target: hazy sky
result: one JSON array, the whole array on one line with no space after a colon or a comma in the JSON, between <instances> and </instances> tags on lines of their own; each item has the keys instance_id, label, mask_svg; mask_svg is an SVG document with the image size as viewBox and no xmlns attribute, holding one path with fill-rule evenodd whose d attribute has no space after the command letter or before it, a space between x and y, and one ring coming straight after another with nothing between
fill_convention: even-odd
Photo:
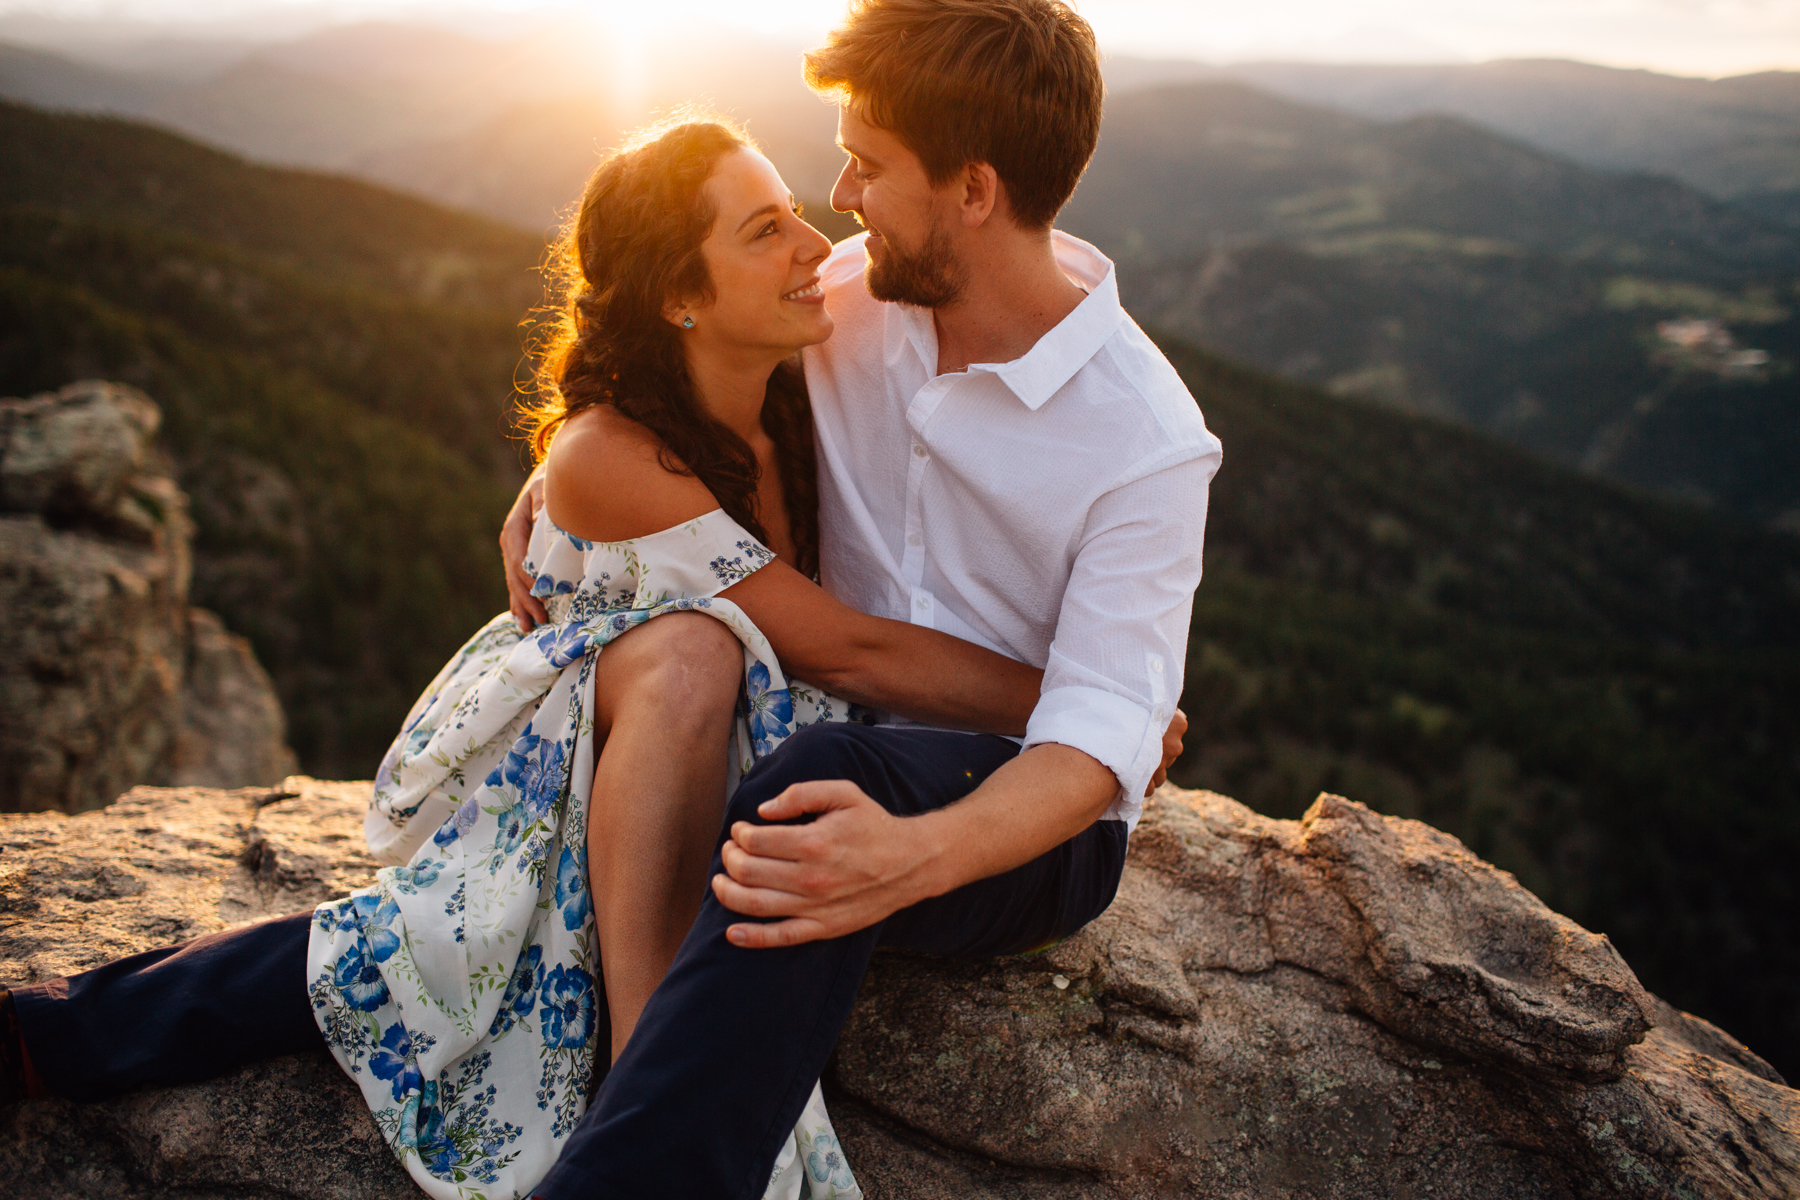
<instances>
[{"instance_id":1,"label":"hazy sky","mask_svg":"<svg viewBox=\"0 0 1800 1200\"><path fill-rule=\"evenodd\" d=\"M1374 61L1489 59L1499 57L1550 56L1700 75L1716 75L1770 68L1800 68L1800 0L1367 0L1351 5L1332 0L1081 0L1076 6L1092 21L1108 51L1166 57L1312 57ZM0 0L0 13L36 12L46 15L271 24L298 30L373 16L492 27L571 8L652 33L706 22L817 38L843 9L843 0L659 0L570 4L563 0L464 0L426 5L416 0L28 0Z\"/></svg>"}]
</instances>

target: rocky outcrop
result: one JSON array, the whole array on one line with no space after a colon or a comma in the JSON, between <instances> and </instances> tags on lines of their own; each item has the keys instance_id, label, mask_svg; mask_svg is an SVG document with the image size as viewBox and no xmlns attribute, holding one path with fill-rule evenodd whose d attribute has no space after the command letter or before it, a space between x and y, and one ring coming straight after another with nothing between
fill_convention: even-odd
<instances>
[{"instance_id":1,"label":"rocky outcrop","mask_svg":"<svg viewBox=\"0 0 1800 1200\"><path fill-rule=\"evenodd\" d=\"M92 381L24 400L0 400L0 645L0 809L78 811L103 805L142 781L225 787L271 783L294 770L278 699L246 642L228 633L215 616L187 605L191 563L186 498L155 460L151 443L161 418L156 406L135 389Z\"/></svg>"},{"instance_id":2,"label":"rocky outcrop","mask_svg":"<svg viewBox=\"0 0 1800 1200\"><path fill-rule=\"evenodd\" d=\"M1608 942L1560 917L1448 836L1325 795L1300 822L1268 820L1221 796L1165 788L1150 802L1117 903L1089 929L1042 955L969 964L881 954L865 984L828 1080L838 1130L871 1200L1148 1200L1152 1197L1785 1197L1800 1194L1800 1095L1728 1034L1648 997ZM304 909L372 877L359 827L367 786L289 778L274 790L137 789L101 812L0 817L0 981L46 978L247 920ZM322 1053L266 1063L224 1080L83 1107L41 1100L0 1115L0 1174L15 1197L389 1200L418 1194L386 1152L353 1087Z\"/></svg>"},{"instance_id":3,"label":"rocky outcrop","mask_svg":"<svg viewBox=\"0 0 1800 1200\"><path fill-rule=\"evenodd\" d=\"M863 1172L905 1181L908 1198L1367 1197L1778 1197L1800 1192L1800 1095L1729 1035L1650 998L1608 942L1550 911L1509 877L1426 825L1379 816L1342 798L1323 795L1300 822L1268 820L1219 795L1164 789L1138 829L1120 898L1096 924L1037 959L955 966L890 956L877 963L838 1053L835 1082L857 1105L838 1107L845 1141Z\"/></svg>"}]
</instances>

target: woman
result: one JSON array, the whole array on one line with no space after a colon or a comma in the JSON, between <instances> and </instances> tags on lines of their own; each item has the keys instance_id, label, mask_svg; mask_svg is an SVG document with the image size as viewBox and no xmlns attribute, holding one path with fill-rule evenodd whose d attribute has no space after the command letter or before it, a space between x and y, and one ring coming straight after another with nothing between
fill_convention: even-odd
<instances>
[{"instance_id":1,"label":"woman","mask_svg":"<svg viewBox=\"0 0 1800 1200\"><path fill-rule=\"evenodd\" d=\"M563 323L545 358L545 400L533 417L546 501L526 566L550 620L527 635L505 614L477 633L424 693L379 772L367 828L372 848L392 863L373 886L317 911L309 949L310 995L328 1044L365 1092L381 1128L417 1182L435 1197L520 1196L546 1172L586 1104L604 1011L615 1058L697 913L728 789L795 728L821 720L870 720L862 703L940 725L1019 735L1038 695L1038 671L931 630L867 617L836 603L812 582L818 550L811 422L794 352L829 337L832 325L816 283L830 243L802 221L776 171L737 130L706 120L654 131L597 169L557 257L566 293ZM774 1169L771 1195L857 1195L817 1093ZM669 637L729 640L744 666L740 687L641 687L620 703L648 648ZM837 696L791 680L783 664L831 684Z\"/></svg>"}]
</instances>

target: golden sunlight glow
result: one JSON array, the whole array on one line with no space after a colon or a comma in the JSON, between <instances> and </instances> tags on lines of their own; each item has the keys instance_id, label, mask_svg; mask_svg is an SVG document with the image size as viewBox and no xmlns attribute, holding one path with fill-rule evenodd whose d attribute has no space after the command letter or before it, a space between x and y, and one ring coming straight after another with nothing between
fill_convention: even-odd
<instances>
[{"instance_id":1,"label":"golden sunlight glow","mask_svg":"<svg viewBox=\"0 0 1800 1200\"><path fill-rule=\"evenodd\" d=\"M598 18L623 30L632 30L642 34L727 27L771 35L798 32L821 36L845 13L844 0L756 0L750 4L739 0L649 0L645 2L597 4L589 8Z\"/></svg>"},{"instance_id":2,"label":"golden sunlight glow","mask_svg":"<svg viewBox=\"0 0 1800 1200\"><path fill-rule=\"evenodd\" d=\"M1800 66L1800 0L1407 0L1267 0L1254 6L1228 0L1070 0L1096 28L1104 53L1220 61L1304 59L1371 62L1474 61L1520 57L1554 57L1688 74L1714 75ZM0 18L12 12L116 22L174 22L204 35L204 26L292 28L295 34L326 25L373 19L500 31L528 25L606 28L621 51L688 37L747 36L816 43L843 14L848 0L454 0L154 0L0 0Z\"/></svg>"}]
</instances>

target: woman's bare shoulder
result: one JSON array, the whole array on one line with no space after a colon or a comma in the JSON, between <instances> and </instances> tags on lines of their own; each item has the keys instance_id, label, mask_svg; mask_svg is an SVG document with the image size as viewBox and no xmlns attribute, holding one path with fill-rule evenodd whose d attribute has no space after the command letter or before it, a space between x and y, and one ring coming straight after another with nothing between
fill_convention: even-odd
<instances>
[{"instance_id":1,"label":"woman's bare shoulder","mask_svg":"<svg viewBox=\"0 0 1800 1200\"><path fill-rule=\"evenodd\" d=\"M545 507L550 520L571 534L592 541L624 541L658 532L718 508L717 502L699 481L672 468L655 433L605 404L576 413L558 430L545 461Z\"/></svg>"}]
</instances>

